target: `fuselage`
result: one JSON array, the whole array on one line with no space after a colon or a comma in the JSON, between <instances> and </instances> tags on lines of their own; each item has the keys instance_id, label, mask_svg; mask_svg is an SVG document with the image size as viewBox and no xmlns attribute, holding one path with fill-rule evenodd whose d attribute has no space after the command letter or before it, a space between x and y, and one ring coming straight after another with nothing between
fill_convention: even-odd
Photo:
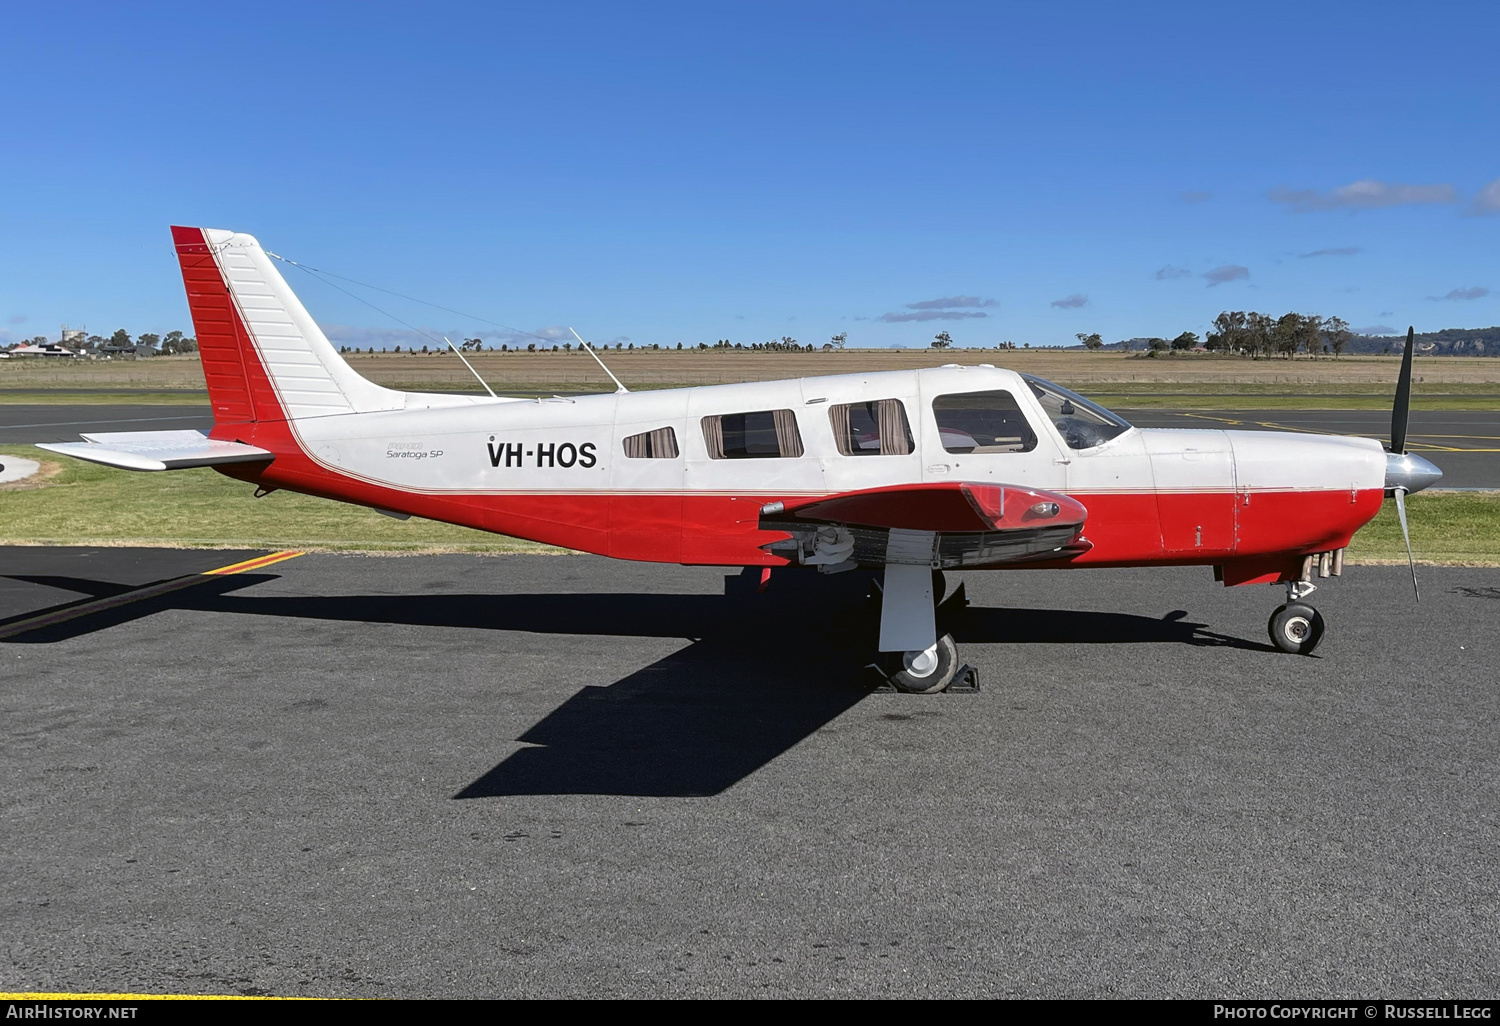
<instances>
[{"instance_id":1,"label":"fuselage","mask_svg":"<svg viewBox=\"0 0 1500 1026\"><path fill-rule=\"evenodd\" d=\"M225 467L222 471L270 487L285 488L619 558L691 564L776 566L786 561L761 547L785 536L758 528L757 513L765 503L919 482L958 481L1007 484L1068 494L1087 507L1088 551L1052 565L1091 566L1202 564L1237 566L1245 580L1301 554L1339 549L1380 509L1387 456L1374 440L1290 433L1129 428L1102 443L1076 449L1025 377L1000 367L951 367L651 391L524 400L408 395L404 409L220 425L212 436L264 447L277 455L269 465ZM1005 392L1014 406L1014 445L980 445L951 425L955 403ZM861 442L860 424L873 425L864 437L898 433L903 422L908 440L900 445Z\"/></svg>"}]
</instances>

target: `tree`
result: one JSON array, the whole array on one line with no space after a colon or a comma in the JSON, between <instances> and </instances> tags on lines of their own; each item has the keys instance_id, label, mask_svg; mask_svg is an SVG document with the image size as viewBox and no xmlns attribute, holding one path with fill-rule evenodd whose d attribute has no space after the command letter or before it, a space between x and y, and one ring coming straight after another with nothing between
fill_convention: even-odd
<instances>
[{"instance_id":1,"label":"tree","mask_svg":"<svg viewBox=\"0 0 1500 1026\"><path fill-rule=\"evenodd\" d=\"M162 339L160 347L163 355L172 355L180 352L179 345L183 337L181 331L174 330L170 332ZM344 347L341 351L346 351L348 347Z\"/></svg>"},{"instance_id":2,"label":"tree","mask_svg":"<svg viewBox=\"0 0 1500 1026\"><path fill-rule=\"evenodd\" d=\"M833 348L840 350L844 348L847 341L848 332L841 332L831 337L830 342Z\"/></svg>"},{"instance_id":3,"label":"tree","mask_svg":"<svg viewBox=\"0 0 1500 1026\"><path fill-rule=\"evenodd\" d=\"M1205 347L1212 351L1232 352L1245 350L1247 346L1247 314L1239 311L1224 311L1213 320L1214 331L1206 336Z\"/></svg>"},{"instance_id":4,"label":"tree","mask_svg":"<svg viewBox=\"0 0 1500 1026\"><path fill-rule=\"evenodd\" d=\"M1270 332L1273 351L1284 355L1289 359L1293 358L1302 341L1304 330L1303 319L1300 314L1288 312L1275 320Z\"/></svg>"},{"instance_id":5,"label":"tree","mask_svg":"<svg viewBox=\"0 0 1500 1026\"><path fill-rule=\"evenodd\" d=\"M948 331L944 330L936 334L931 344L931 348L942 349L950 348L953 343L952 337Z\"/></svg>"},{"instance_id":6,"label":"tree","mask_svg":"<svg viewBox=\"0 0 1500 1026\"><path fill-rule=\"evenodd\" d=\"M1185 331L1171 341L1171 346L1174 351L1187 351L1192 349L1198 345L1199 339L1195 333Z\"/></svg>"},{"instance_id":7,"label":"tree","mask_svg":"<svg viewBox=\"0 0 1500 1026\"><path fill-rule=\"evenodd\" d=\"M1083 345L1090 351L1099 351L1104 345L1101 335L1097 333L1090 334L1078 333L1075 336L1079 341Z\"/></svg>"},{"instance_id":8,"label":"tree","mask_svg":"<svg viewBox=\"0 0 1500 1026\"><path fill-rule=\"evenodd\" d=\"M144 333L136 338L136 344L156 348L161 340L159 335L149 333Z\"/></svg>"},{"instance_id":9,"label":"tree","mask_svg":"<svg viewBox=\"0 0 1500 1026\"><path fill-rule=\"evenodd\" d=\"M115 331L109 339L109 345L124 348L131 347L133 344L131 336L122 328Z\"/></svg>"},{"instance_id":10,"label":"tree","mask_svg":"<svg viewBox=\"0 0 1500 1026\"><path fill-rule=\"evenodd\" d=\"M1302 315L1300 319L1299 332L1299 339L1304 350L1311 355L1316 355L1322 351L1322 335L1323 319L1317 315Z\"/></svg>"},{"instance_id":11,"label":"tree","mask_svg":"<svg viewBox=\"0 0 1500 1026\"><path fill-rule=\"evenodd\" d=\"M1353 336L1348 324L1342 318L1335 316L1327 319L1323 326L1324 334L1331 349L1337 359L1351 340Z\"/></svg>"},{"instance_id":12,"label":"tree","mask_svg":"<svg viewBox=\"0 0 1500 1026\"><path fill-rule=\"evenodd\" d=\"M1171 344L1165 339L1157 337L1152 337L1147 340L1150 352L1157 353L1167 351Z\"/></svg>"},{"instance_id":13,"label":"tree","mask_svg":"<svg viewBox=\"0 0 1500 1026\"><path fill-rule=\"evenodd\" d=\"M1245 314L1244 337L1244 349L1254 357L1270 353L1272 349L1272 329L1276 321L1268 315L1252 311Z\"/></svg>"}]
</instances>

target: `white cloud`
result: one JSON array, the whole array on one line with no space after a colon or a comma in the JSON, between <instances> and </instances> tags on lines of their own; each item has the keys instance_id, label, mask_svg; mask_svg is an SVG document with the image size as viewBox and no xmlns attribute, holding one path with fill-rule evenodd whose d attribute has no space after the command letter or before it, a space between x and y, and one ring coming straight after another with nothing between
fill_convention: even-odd
<instances>
[{"instance_id":1,"label":"white cloud","mask_svg":"<svg viewBox=\"0 0 1500 1026\"><path fill-rule=\"evenodd\" d=\"M1305 253L1299 254L1300 258L1312 258L1328 256L1351 256L1357 254L1362 251L1360 247L1338 247L1336 248L1321 249Z\"/></svg>"},{"instance_id":2,"label":"white cloud","mask_svg":"<svg viewBox=\"0 0 1500 1026\"><path fill-rule=\"evenodd\" d=\"M974 296L952 296L914 303L906 304L906 309L917 310L990 307L998 305L994 299L984 299Z\"/></svg>"},{"instance_id":3,"label":"white cloud","mask_svg":"<svg viewBox=\"0 0 1500 1026\"><path fill-rule=\"evenodd\" d=\"M1476 300L1488 295L1489 289L1482 287L1467 288L1450 290L1445 296L1430 296L1426 298L1431 301L1463 301Z\"/></svg>"},{"instance_id":4,"label":"white cloud","mask_svg":"<svg viewBox=\"0 0 1500 1026\"><path fill-rule=\"evenodd\" d=\"M1247 279L1250 275L1248 268L1238 265L1222 265L1200 275L1209 282L1210 288L1224 283L1242 279Z\"/></svg>"},{"instance_id":5,"label":"white cloud","mask_svg":"<svg viewBox=\"0 0 1500 1026\"><path fill-rule=\"evenodd\" d=\"M1080 308L1086 305L1088 301L1088 296L1081 294L1074 294L1052 301L1050 305L1056 308L1069 309Z\"/></svg>"},{"instance_id":6,"label":"white cloud","mask_svg":"<svg viewBox=\"0 0 1500 1026\"><path fill-rule=\"evenodd\" d=\"M457 343L464 338L478 337L493 345L507 344L513 347L531 342L551 341L565 336L569 342L573 338L566 328L546 327L533 334L517 331L487 329L476 331L464 329L443 329L424 327L419 331L402 328L378 328L324 323L321 328L334 345L348 345L355 348L391 349L398 345L405 349L427 347L446 349L445 336ZM560 329L562 336L555 334Z\"/></svg>"},{"instance_id":7,"label":"white cloud","mask_svg":"<svg viewBox=\"0 0 1500 1026\"><path fill-rule=\"evenodd\" d=\"M950 310L920 310L910 313L891 312L881 315L878 320L889 323L897 323L917 321L948 320L959 320L977 318L987 318L988 314L982 311Z\"/></svg>"},{"instance_id":8,"label":"white cloud","mask_svg":"<svg viewBox=\"0 0 1500 1026\"><path fill-rule=\"evenodd\" d=\"M1500 177L1481 188L1475 198L1472 212L1479 214L1495 214L1500 213Z\"/></svg>"},{"instance_id":9,"label":"white cloud","mask_svg":"<svg viewBox=\"0 0 1500 1026\"><path fill-rule=\"evenodd\" d=\"M1371 179L1363 179L1322 193L1312 189L1294 190L1278 187L1267 194L1272 201L1286 204L1298 212L1305 212L1344 208L1355 209L1371 209L1410 205L1453 203L1457 194L1451 184L1412 185L1399 183L1386 183Z\"/></svg>"}]
</instances>

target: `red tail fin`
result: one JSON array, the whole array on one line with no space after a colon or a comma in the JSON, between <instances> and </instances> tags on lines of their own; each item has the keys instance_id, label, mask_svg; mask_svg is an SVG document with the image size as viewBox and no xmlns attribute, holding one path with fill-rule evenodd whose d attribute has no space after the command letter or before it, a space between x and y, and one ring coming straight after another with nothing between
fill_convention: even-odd
<instances>
[{"instance_id":1,"label":"red tail fin","mask_svg":"<svg viewBox=\"0 0 1500 1026\"><path fill-rule=\"evenodd\" d=\"M254 359L252 347L218 265L200 228L172 226L171 230L180 263L203 368L216 423L251 422L261 419L281 419L278 411L263 418L258 417L245 357Z\"/></svg>"}]
</instances>

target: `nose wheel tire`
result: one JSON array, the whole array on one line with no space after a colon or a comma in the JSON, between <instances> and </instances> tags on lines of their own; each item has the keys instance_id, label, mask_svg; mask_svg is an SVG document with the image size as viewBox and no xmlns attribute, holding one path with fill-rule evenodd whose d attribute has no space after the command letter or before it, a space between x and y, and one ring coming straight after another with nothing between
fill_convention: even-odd
<instances>
[{"instance_id":1,"label":"nose wheel tire","mask_svg":"<svg viewBox=\"0 0 1500 1026\"><path fill-rule=\"evenodd\" d=\"M952 683L959 668L955 641L949 633L938 638L932 647L924 651L907 652L891 658L892 666L887 678L899 691L917 694L930 694L942 691Z\"/></svg>"},{"instance_id":2,"label":"nose wheel tire","mask_svg":"<svg viewBox=\"0 0 1500 1026\"><path fill-rule=\"evenodd\" d=\"M1268 629L1272 642L1282 651L1293 654L1311 654L1322 639L1325 628L1324 620L1319 612L1311 606L1295 602L1282 605L1273 612L1268 623Z\"/></svg>"}]
</instances>

